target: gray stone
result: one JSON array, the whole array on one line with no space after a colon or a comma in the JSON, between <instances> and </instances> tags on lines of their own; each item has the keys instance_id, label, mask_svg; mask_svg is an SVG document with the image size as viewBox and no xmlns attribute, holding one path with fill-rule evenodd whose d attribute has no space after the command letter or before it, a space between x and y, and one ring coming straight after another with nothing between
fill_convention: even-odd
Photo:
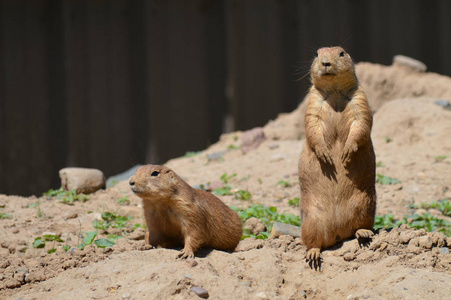
<instances>
[{"instance_id":1,"label":"gray stone","mask_svg":"<svg viewBox=\"0 0 451 300\"><path fill-rule=\"evenodd\" d=\"M64 168L59 171L59 175L61 179L61 185L64 190L74 190L78 193L89 194L94 192L102 188L105 188L105 179L104 175L101 171L96 169L80 168Z\"/></svg>"},{"instance_id":2,"label":"gray stone","mask_svg":"<svg viewBox=\"0 0 451 300\"><path fill-rule=\"evenodd\" d=\"M243 153L247 153L258 148L266 139L263 129L264 128L258 127L257 127L250 130L243 132L242 136L241 137L241 146Z\"/></svg>"},{"instance_id":3,"label":"gray stone","mask_svg":"<svg viewBox=\"0 0 451 300\"><path fill-rule=\"evenodd\" d=\"M273 224L273 227L269 238L276 238L282 235L288 235L296 238L297 237L301 237L301 227L296 226L277 222Z\"/></svg>"},{"instance_id":4,"label":"gray stone","mask_svg":"<svg viewBox=\"0 0 451 300\"><path fill-rule=\"evenodd\" d=\"M440 254L450 254L449 248L447 247L444 247L440 248Z\"/></svg>"},{"instance_id":5,"label":"gray stone","mask_svg":"<svg viewBox=\"0 0 451 300\"><path fill-rule=\"evenodd\" d=\"M444 109L451 110L451 103L448 101L443 99L439 99L433 102L435 103L435 104L443 107Z\"/></svg>"},{"instance_id":6,"label":"gray stone","mask_svg":"<svg viewBox=\"0 0 451 300\"><path fill-rule=\"evenodd\" d=\"M195 286L194 286L189 290L194 293L198 296L202 298L207 299L209 296L209 294L207 290L201 287Z\"/></svg>"},{"instance_id":7,"label":"gray stone","mask_svg":"<svg viewBox=\"0 0 451 300\"><path fill-rule=\"evenodd\" d=\"M225 155L228 151L229 150L224 150L226 151L215 152L207 155L207 159L210 161L213 160L217 160L215 161L221 160L223 159L223 155Z\"/></svg>"},{"instance_id":8,"label":"gray stone","mask_svg":"<svg viewBox=\"0 0 451 300\"><path fill-rule=\"evenodd\" d=\"M395 55L393 59L393 64L395 65L399 65L411 68L420 72L424 72L427 70L427 66L422 62L413 58L407 56L401 55Z\"/></svg>"}]
</instances>

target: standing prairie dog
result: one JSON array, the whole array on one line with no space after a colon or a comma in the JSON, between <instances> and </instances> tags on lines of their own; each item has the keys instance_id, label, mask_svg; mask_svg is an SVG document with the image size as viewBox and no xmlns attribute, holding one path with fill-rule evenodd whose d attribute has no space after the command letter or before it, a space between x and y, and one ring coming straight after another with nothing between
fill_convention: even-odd
<instances>
[{"instance_id":1,"label":"standing prairie dog","mask_svg":"<svg viewBox=\"0 0 451 300\"><path fill-rule=\"evenodd\" d=\"M301 192L300 206L302 222L302 238L307 247L306 260L319 263L321 249L328 248L340 241L354 236L358 238L372 238L376 203L375 176L375 156L370 135L372 126L372 113L365 94L356 77L354 66L351 57L340 47L320 48L311 67L311 76L312 86L309 92L305 118L305 133L306 137L299 163L299 173Z\"/></svg>"},{"instance_id":2,"label":"standing prairie dog","mask_svg":"<svg viewBox=\"0 0 451 300\"><path fill-rule=\"evenodd\" d=\"M132 191L142 199L147 228L146 239L146 244L155 247L159 246L169 248L185 246L178 257L185 258L194 258L194 253L201 247L209 247L221 250L234 251L242 236L242 224L238 214L227 206L219 199L210 193L193 188L189 185L174 172L165 166L155 165L146 165L139 168L129 181Z\"/></svg>"}]
</instances>

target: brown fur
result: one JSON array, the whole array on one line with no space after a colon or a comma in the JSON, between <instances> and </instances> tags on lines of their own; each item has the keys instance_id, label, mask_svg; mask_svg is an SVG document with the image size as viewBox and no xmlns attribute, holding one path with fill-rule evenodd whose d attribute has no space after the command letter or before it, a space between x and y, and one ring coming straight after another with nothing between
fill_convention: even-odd
<instances>
[{"instance_id":1,"label":"brown fur","mask_svg":"<svg viewBox=\"0 0 451 300\"><path fill-rule=\"evenodd\" d=\"M239 242L242 234L242 224L238 214L227 206L219 199L210 193L193 188L189 185L174 172L165 166L153 165L147 165L139 168L129 181L132 191L142 199L148 234L146 234L146 244L155 247L159 246L169 248L185 246L179 256L180 258L194 257L194 253L201 247L209 247L221 250L233 251Z\"/></svg>"},{"instance_id":2,"label":"brown fur","mask_svg":"<svg viewBox=\"0 0 451 300\"><path fill-rule=\"evenodd\" d=\"M320 48L311 68L311 78L313 85L310 90L305 118L306 141L301 154L299 166L299 173L302 199L300 205L302 221L302 238L307 247L307 261L319 261L321 249L330 247L339 241L354 236L358 238L372 236L376 204L375 175L375 156L371 139L372 115L365 93L357 81L351 57L340 47Z\"/></svg>"}]
</instances>

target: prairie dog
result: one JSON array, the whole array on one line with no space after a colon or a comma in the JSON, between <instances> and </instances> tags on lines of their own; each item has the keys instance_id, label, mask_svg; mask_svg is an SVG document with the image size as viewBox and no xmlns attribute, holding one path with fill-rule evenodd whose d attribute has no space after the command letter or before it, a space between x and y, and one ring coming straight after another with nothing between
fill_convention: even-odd
<instances>
[{"instance_id":1,"label":"prairie dog","mask_svg":"<svg viewBox=\"0 0 451 300\"><path fill-rule=\"evenodd\" d=\"M168 248L184 246L178 257L185 258L194 258L194 253L201 247L209 247L221 250L233 251L241 239L242 231L242 224L238 214L227 206L219 199L210 193L193 188L189 185L174 172L165 166L155 165L147 165L139 168L129 181L132 191L142 199L147 228L146 239L146 244L155 247L159 246Z\"/></svg>"},{"instance_id":2,"label":"prairie dog","mask_svg":"<svg viewBox=\"0 0 451 300\"><path fill-rule=\"evenodd\" d=\"M306 260L319 262L321 249L328 248L340 241L354 236L358 238L372 238L376 204L375 173L375 155L370 135L372 126L372 113L365 94L357 79L351 57L340 47L320 48L310 68L312 86L309 92L305 120L305 129L306 139L299 162L299 173L301 192L300 206L302 222L302 238L307 247Z\"/></svg>"}]
</instances>

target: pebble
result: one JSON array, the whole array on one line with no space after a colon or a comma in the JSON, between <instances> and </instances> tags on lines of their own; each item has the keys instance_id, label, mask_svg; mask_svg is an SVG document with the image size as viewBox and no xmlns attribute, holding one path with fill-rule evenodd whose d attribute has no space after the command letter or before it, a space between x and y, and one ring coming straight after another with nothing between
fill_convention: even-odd
<instances>
[{"instance_id":1,"label":"pebble","mask_svg":"<svg viewBox=\"0 0 451 300\"><path fill-rule=\"evenodd\" d=\"M265 292L260 292L256 294L256 299L269 299L269 298Z\"/></svg>"},{"instance_id":2,"label":"pebble","mask_svg":"<svg viewBox=\"0 0 451 300\"><path fill-rule=\"evenodd\" d=\"M252 217L245 221L243 228L249 230L249 231L251 234L255 234L255 235L261 232L265 232L266 231L266 227L264 223L259 219L254 217Z\"/></svg>"},{"instance_id":3,"label":"pebble","mask_svg":"<svg viewBox=\"0 0 451 300\"><path fill-rule=\"evenodd\" d=\"M144 240L145 236L145 229L140 227L138 227L130 234L129 239L132 240Z\"/></svg>"},{"instance_id":4,"label":"pebble","mask_svg":"<svg viewBox=\"0 0 451 300\"><path fill-rule=\"evenodd\" d=\"M301 227L295 226L293 225L276 222L274 224L269 238L276 238L282 235L288 235L296 238L297 237L301 237Z\"/></svg>"},{"instance_id":5,"label":"pebble","mask_svg":"<svg viewBox=\"0 0 451 300\"><path fill-rule=\"evenodd\" d=\"M6 206L5 203L1 202L0 203L0 208L4 208Z\"/></svg>"},{"instance_id":6,"label":"pebble","mask_svg":"<svg viewBox=\"0 0 451 300\"><path fill-rule=\"evenodd\" d=\"M195 293L198 296L202 298L207 299L209 296L209 294L207 290L201 287L196 286L192 286L194 287L191 287L190 291Z\"/></svg>"},{"instance_id":7,"label":"pebble","mask_svg":"<svg viewBox=\"0 0 451 300\"><path fill-rule=\"evenodd\" d=\"M268 148L271 150L273 150L279 148L279 144L271 144L271 146L270 144Z\"/></svg>"},{"instance_id":8,"label":"pebble","mask_svg":"<svg viewBox=\"0 0 451 300\"><path fill-rule=\"evenodd\" d=\"M449 110L451 110L451 103L449 101L442 99L436 99L438 100L434 101L435 104L441 106L446 109Z\"/></svg>"},{"instance_id":9,"label":"pebble","mask_svg":"<svg viewBox=\"0 0 451 300\"><path fill-rule=\"evenodd\" d=\"M198 263L195 259L191 258L187 258L185 261L186 264L190 267L194 267L198 265Z\"/></svg>"},{"instance_id":10,"label":"pebble","mask_svg":"<svg viewBox=\"0 0 451 300\"><path fill-rule=\"evenodd\" d=\"M440 248L440 254L450 254L450 251L448 247L444 247Z\"/></svg>"},{"instance_id":11,"label":"pebble","mask_svg":"<svg viewBox=\"0 0 451 300\"><path fill-rule=\"evenodd\" d=\"M213 160L219 160L223 159L223 155L224 155L228 152L227 150L225 151L218 152L212 153L207 155L207 159L210 161Z\"/></svg>"},{"instance_id":12,"label":"pebble","mask_svg":"<svg viewBox=\"0 0 451 300\"><path fill-rule=\"evenodd\" d=\"M241 148L244 154L256 149L266 140L266 136L265 135L262 127L257 127L250 130L245 131L241 136Z\"/></svg>"},{"instance_id":13,"label":"pebble","mask_svg":"<svg viewBox=\"0 0 451 300\"><path fill-rule=\"evenodd\" d=\"M130 293L123 293L121 297L122 299L126 300L130 299L131 296Z\"/></svg>"},{"instance_id":14,"label":"pebble","mask_svg":"<svg viewBox=\"0 0 451 300\"><path fill-rule=\"evenodd\" d=\"M431 237L428 236L424 236L419 238L419 246L426 249L431 249L433 245L433 242Z\"/></svg>"},{"instance_id":15,"label":"pebble","mask_svg":"<svg viewBox=\"0 0 451 300\"><path fill-rule=\"evenodd\" d=\"M75 212L68 212L62 217L67 220L68 219L74 219L78 217L78 214Z\"/></svg>"},{"instance_id":16,"label":"pebble","mask_svg":"<svg viewBox=\"0 0 451 300\"><path fill-rule=\"evenodd\" d=\"M12 233L15 234L19 233L21 231L17 228L13 228L15 229L12 229Z\"/></svg>"},{"instance_id":17,"label":"pebble","mask_svg":"<svg viewBox=\"0 0 451 300\"><path fill-rule=\"evenodd\" d=\"M282 154L275 154L269 157L269 162L276 162L284 160L286 157L286 155Z\"/></svg>"}]
</instances>

